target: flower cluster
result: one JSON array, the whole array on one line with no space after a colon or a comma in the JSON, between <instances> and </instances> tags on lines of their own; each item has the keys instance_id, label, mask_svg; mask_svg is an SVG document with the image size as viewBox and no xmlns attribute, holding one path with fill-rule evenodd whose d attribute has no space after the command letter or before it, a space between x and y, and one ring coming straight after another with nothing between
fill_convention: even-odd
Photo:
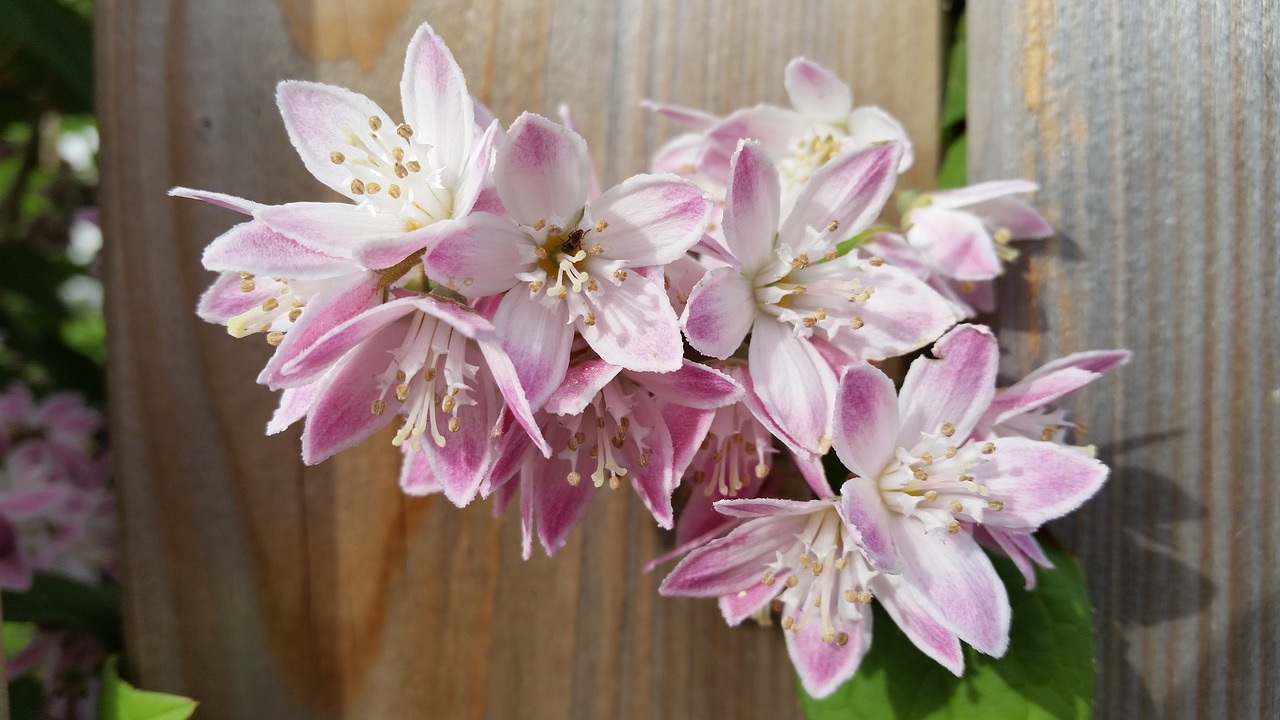
<instances>
[{"instance_id":1,"label":"flower cluster","mask_svg":"<svg viewBox=\"0 0 1280 720\"><path fill-rule=\"evenodd\" d=\"M784 72L791 109L762 105L719 117L686 108L651 106L690 129L657 152L652 170L600 191L585 142L571 127L528 112L505 128L470 97L460 69L439 37L424 25L411 42L401 85L402 123L359 94L326 85L284 81L277 96L289 136L311 174L350 201L266 205L217 193L178 188L172 194L220 205L248 218L209 244L203 265L221 275L200 301L199 314L238 337L261 333L275 349L257 381L283 392L269 434L303 420L303 461L317 463L391 425L403 459L400 484L408 494L440 493L459 506L490 496L499 510L518 500L526 558L536 538L549 554L563 546L598 490L630 484L661 527L676 527L679 563L662 585L663 594L715 596L732 624L778 601L792 657L809 692L824 696L852 674L870 642L867 604L876 597L915 643L952 671L961 672L960 640L998 656L1007 644L1010 606L981 544L1012 557L1034 584L1034 564L1048 564L1031 533L1096 493L1108 471L1086 451L1063 444L1067 421L1048 405L1126 359L1124 352L1089 353L1064 359L997 393L995 338L986 328L958 323L992 306L991 282L1014 255L1008 243L1052 234L1042 217L1014 195L1035 189L1029 182L1005 181L906 197L896 225L884 218L900 172L913 162L911 146L898 122L878 108L855 108L847 85L813 62L795 59ZM914 361L900 393L873 363L935 344L934 355ZM807 481L807 498L780 498L773 467L793 462ZM833 492L819 459L833 449L851 475ZM689 495L677 522L672 500L678 490Z\"/></svg>"},{"instance_id":2,"label":"flower cluster","mask_svg":"<svg viewBox=\"0 0 1280 720\"><path fill-rule=\"evenodd\" d=\"M104 421L98 412L85 406L82 396L69 392L55 394L37 403L26 386L16 382L0 395L0 588L22 591L30 587L35 572L55 573L94 585L116 575L114 499L107 486L107 457L96 440Z\"/></svg>"}]
</instances>

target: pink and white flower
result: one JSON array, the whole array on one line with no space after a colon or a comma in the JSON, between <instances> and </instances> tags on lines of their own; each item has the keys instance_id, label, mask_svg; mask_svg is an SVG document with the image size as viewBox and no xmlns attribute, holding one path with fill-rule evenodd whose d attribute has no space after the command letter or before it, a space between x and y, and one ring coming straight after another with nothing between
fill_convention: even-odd
<instances>
[{"instance_id":1,"label":"pink and white flower","mask_svg":"<svg viewBox=\"0 0 1280 720\"><path fill-rule=\"evenodd\" d=\"M627 479L661 527L670 528L674 522L671 498L677 480L674 470L676 447L665 417L671 415L670 404L697 410L712 410L737 402L743 389L727 375L686 359L675 373L653 373L629 371L595 358L586 358L571 365L562 384L546 403L539 427L556 453L549 461L537 456L525 436L513 433L506 436L489 490L496 494L499 511L519 492L525 557L531 554L533 530L549 555L560 549L583 517L596 490L607 486L615 490Z\"/></svg>"},{"instance_id":2,"label":"pink and white flower","mask_svg":"<svg viewBox=\"0 0 1280 720\"><path fill-rule=\"evenodd\" d=\"M789 61L784 73L784 83L792 108L760 105L739 110L722 119L695 110L661 105L650 105L659 114L706 135L696 164L700 171L727 184L730 160L740 140L753 139L762 143L772 156L778 158L785 198L793 199L819 168L836 157L884 142L894 142L903 148L896 167L899 172L909 169L913 162L913 152L905 130L898 121L882 109L872 106L854 107L850 88L828 69L803 57Z\"/></svg>"},{"instance_id":3,"label":"pink and white flower","mask_svg":"<svg viewBox=\"0 0 1280 720\"><path fill-rule=\"evenodd\" d=\"M932 192L921 196L903 216L904 234L879 233L864 245L864 251L880 255L890 262L913 272L953 303L964 318L994 310L994 294L990 281L1002 273L1004 264L1016 258L1018 252L1008 245L1013 240L1048 238L1054 230L1033 207L1011 195L1035 192L1037 184L1024 180L1005 180L980 183L958 189Z\"/></svg>"},{"instance_id":4,"label":"pink and white flower","mask_svg":"<svg viewBox=\"0 0 1280 720\"><path fill-rule=\"evenodd\" d=\"M616 365L640 372L671 372L680 368L683 350L677 319L660 284L637 270L664 265L680 258L702 236L709 210L707 199L695 185L673 176L636 175L588 201L593 176L585 142L575 132L527 112L512 125L497 156L493 179L510 219L482 212L447 224L423 260L428 274L470 298L503 294L493 319L533 406L543 403L564 378L575 329L602 359ZM402 252L390 244L369 249L364 256L395 257Z\"/></svg>"},{"instance_id":5,"label":"pink and white flower","mask_svg":"<svg viewBox=\"0 0 1280 720\"><path fill-rule=\"evenodd\" d=\"M260 376L260 382L278 384L277 371L325 333L379 303L415 269L438 221L468 214L489 182L494 146L501 132L495 121L483 130L476 125L477 112L458 65L439 36L424 23L409 45L401 87L405 123L396 123L371 99L345 89L317 83L287 81L279 84L277 98L289 137L311 174L334 190L350 199L351 203L303 202L272 206L215 193L176 188L170 194L198 199L251 216L252 220L232 228L205 251L204 266L223 274L201 301L200 316L226 325L234 336L263 332L278 350ZM356 251L368 244L393 238L404 254L379 265L360 264Z\"/></svg>"},{"instance_id":6,"label":"pink and white flower","mask_svg":"<svg viewBox=\"0 0 1280 720\"><path fill-rule=\"evenodd\" d=\"M842 514L857 532L863 550L874 569L899 576L918 594L924 606L947 631L982 652L999 657L1008 644L1009 605L1004 586L972 534L975 527L1030 534L1047 521L1069 513L1098 491L1108 474L1106 466L1085 454L1051 443L1023 438L971 439L969 435L992 401L998 356L995 339L987 328L963 324L942 337L933 348L938 359L919 358L911 365L899 396L888 377L869 365L850 366L839 383L833 445L841 461L853 474L842 488ZM947 665L942 649L930 655Z\"/></svg>"},{"instance_id":7,"label":"pink and white flower","mask_svg":"<svg viewBox=\"0 0 1280 720\"><path fill-rule=\"evenodd\" d=\"M881 359L913 350L938 337L956 318L945 301L922 282L877 258L837 253L838 240L863 230L874 221L894 186L900 150L895 144L883 144L841 156L820 168L784 220L780 213L781 193L778 173L760 143L744 140L734 156L724 218L725 239L733 265L712 270L694 287L680 322L692 347L711 357L726 358L738 352L748 333L752 335L747 351L752 382L765 410L780 430L779 437L802 456L821 455L829 448L832 409L838 366L855 359Z\"/></svg>"},{"instance_id":8,"label":"pink and white flower","mask_svg":"<svg viewBox=\"0 0 1280 720\"><path fill-rule=\"evenodd\" d=\"M377 306L336 327L280 369L280 376L296 390L282 405L294 411L273 420L279 430L305 415L307 420L303 436L303 460L314 465L344 449L354 446L399 416L404 418L393 442L405 449L404 490L417 495L440 488L451 501L462 507L473 499L496 459L495 436L503 431L503 413L509 410L544 454L549 454L509 360L499 344L492 324L473 310L444 297L407 295Z\"/></svg>"},{"instance_id":9,"label":"pink and white flower","mask_svg":"<svg viewBox=\"0 0 1280 720\"><path fill-rule=\"evenodd\" d=\"M790 657L808 694L819 698L830 694L854 673L871 644L872 621L868 603L876 597L913 642L959 675L964 661L956 638L939 622L913 588L894 575L878 572L865 556L859 531L845 519L845 506L836 498L803 501L763 499L719 500L715 509L742 522L734 531L695 550L677 565L659 587L662 595L719 597L721 612L732 626L766 607L776 597L782 604L782 625Z\"/></svg>"}]
</instances>

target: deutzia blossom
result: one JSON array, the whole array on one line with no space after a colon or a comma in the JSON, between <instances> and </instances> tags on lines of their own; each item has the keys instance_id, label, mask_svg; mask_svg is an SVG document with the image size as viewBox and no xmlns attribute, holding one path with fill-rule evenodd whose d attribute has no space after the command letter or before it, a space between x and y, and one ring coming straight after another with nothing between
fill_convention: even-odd
<instances>
[{"instance_id":1,"label":"deutzia blossom","mask_svg":"<svg viewBox=\"0 0 1280 720\"><path fill-rule=\"evenodd\" d=\"M913 642L959 675L964 662L956 639L938 622L915 591L895 576L878 573L864 555L858 530L846 522L844 505L834 497L805 502L773 499L722 500L715 505L721 513L745 521L731 533L691 552L664 580L659 590L663 595L719 597L722 614L732 626L764 608L774 597L782 602L782 624L789 654L807 692L816 697L827 696L853 675L871 643L872 622L868 604L875 596Z\"/></svg>"},{"instance_id":2,"label":"deutzia blossom","mask_svg":"<svg viewBox=\"0 0 1280 720\"><path fill-rule=\"evenodd\" d=\"M942 337L933 348L938 359L919 358L912 364L898 397L889 378L869 365L852 365L840 380L833 445L842 463L854 474L842 487L842 513L858 534L863 552L877 571L898 575L918 594L935 619L953 635L987 654L1001 656L1008 645L1009 607L1004 585L973 536L974 526L1030 533L1047 521L1070 512L1099 490L1108 473L1106 466L1077 451L1048 442L1022 438L970 439L970 433L992 400L998 356L995 340L988 329L963 324ZM949 642L924 651L945 664L951 646Z\"/></svg>"},{"instance_id":3,"label":"deutzia blossom","mask_svg":"<svg viewBox=\"0 0 1280 720\"><path fill-rule=\"evenodd\" d=\"M881 359L917 348L939 336L956 318L945 301L920 281L876 258L836 252L838 241L871 225L893 187L900 148L887 143L839 157L818 170L785 219L780 216L781 194L778 174L760 143L743 141L734 157L724 216L725 241L735 264L710 271L693 289L681 319L687 338L696 350L719 359L735 354L750 332L747 354L752 382L767 412L781 431L780 437L799 453L820 455L828 449L836 373L831 364L858 358Z\"/></svg>"},{"instance_id":4,"label":"deutzia blossom","mask_svg":"<svg viewBox=\"0 0 1280 720\"><path fill-rule=\"evenodd\" d=\"M494 172L496 189L511 219L480 212L448 224L424 259L428 274L471 298L503 293L493 318L532 404L537 408L564 379L575 329L604 361L639 372L672 372L680 367L683 351L678 322L661 285L638 270L679 260L702 235L709 212L708 201L696 186L673 176L636 175L588 201L592 177L585 141L573 131L527 112L512 125L497 156Z\"/></svg>"},{"instance_id":5,"label":"deutzia blossom","mask_svg":"<svg viewBox=\"0 0 1280 720\"><path fill-rule=\"evenodd\" d=\"M534 529L549 555L559 549L582 518L595 491L604 487L615 489L628 480L660 526L669 529L673 523L671 496L675 486L673 437L664 418L664 403L708 411L724 407L740 399L742 388L727 375L686 359L675 373L647 373L630 371L588 356L571 365L562 384L547 402L539 426L555 453L549 461L537 456L524 434L507 434L489 491L497 493L499 511L519 491L525 556L530 554Z\"/></svg>"}]
</instances>

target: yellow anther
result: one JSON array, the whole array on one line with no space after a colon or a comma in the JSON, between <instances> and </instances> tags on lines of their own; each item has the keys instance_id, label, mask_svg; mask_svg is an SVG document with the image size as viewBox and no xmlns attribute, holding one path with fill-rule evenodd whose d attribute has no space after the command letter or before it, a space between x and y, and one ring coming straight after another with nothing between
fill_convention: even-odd
<instances>
[{"instance_id":1,"label":"yellow anther","mask_svg":"<svg viewBox=\"0 0 1280 720\"><path fill-rule=\"evenodd\" d=\"M952 500L949 504L950 510L954 513L958 513L963 511L963 507L961 502L957 500Z\"/></svg>"},{"instance_id":2,"label":"yellow anther","mask_svg":"<svg viewBox=\"0 0 1280 720\"><path fill-rule=\"evenodd\" d=\"M240 290L245 293L253 292L256 289L255 282L251 277L247 279L241 279L240 284Z\"/></svg>"},{"instance_id":3,"label":"yellow anther","mask_svg":"<svg viewBox=\"0 0 1280 720\"><path fill-rule=\"evenodd\" d=\"M949 446L946 450L946 457L950 459L955 457L958 451L958 448L954 446Z\"/></svg>"},{"instance_id":4,"label":"yellow anther","mask_svg":"<svg viewBox=\"0 0 1280 720\"><path fill-rule=\"evenodd\" d=\"M945 437L951 437L955 434L956 430L955 426L949 422L945 422L941 427L941 434Z\"/></svg>"},{"instance_id":5,"label":"yellow anther","mask_svg":"<svg viewBox=\"0 0 1280 720\"><path fill-rule=\"evenodd\" d=\"M285 333L280 331L275 331L267 334L266 341L273 346L278 346L283 340L285 336Z\"/></svg>"},{"instance_id":6,"label":"yellow anther","mask_svg":"<svg viewBox=\"0 0 1280 720\"><path fill-rule=\"evenodd\" d=\"M812 561L812 559L808 553L802 553L799 558L799 564L803 567L808 567Z\"/></svg>"},{"instance_id":7,"label":"yellow anther","mask_svg":"<svg viewBox=\"0 0 1280 720\"><path fill-rule=\"evenodd\" d=\"M392 154L393 158L396 162L403 162L405 155L403 148L396 147L392 150Z\"/></svg>"},{"instance_id":8,"label":"yellow anther","mask_svg":"<svg viewBox=\"0 0 1280 720\"><path fill-rule=\"evenodd\" d=\"M846 645L848 643L849 637L846 632L838 632L835 637L835 641L837 645L842 646Z\"/></svg>"},{"instance_id":9,"label":"yellow anther","mask_svg":"<svg viewBox=\"0 0 1280 720\"><path fill-rule=\"evenodd\" d=\"M854 316L850 321L848 326L852 330L857 330L863 327L865 323L861 317L862 316Z\"/></svg>"},{"instance_id":10,"label":"yellow anther","mask_svg":"<svg viewBox=\"0 0 1280 720\"><path fill-rule=\"evenodd\" d=\"M771 586L775 584L776 580L775 573L771 571L767 571L762 578L761 583L767 586Z\"/></svg>"},{"instance_id":11,"label":"yellow anther","mask_svg":"<svg viewBox=\"0 0 1280 720\"><path fill-rule=\"evenodd\" d=\"M789 630L793 627L795 621L792 616L784 616L781 624L784 629Z\"/></svg>"},{"instance_id":12,"label":"yellow anther","mask_svg":"<svg viewBox=\"0 0 1280 720\"><path fill-rule=\"evenodd\" d=\"M368 125L372 131L378 131L382 125L382 121L380 117L376 116L370 116L368 120Z\"/></svg>"},{"instance_id":13,"label":"yellow anther","mask_svg":"<svg viewBox=\"0 0 1280 720\"><path fill-rule=\"evenodd\" d=\"M365 193L365 185L360 179L356 178L351 181L350 188L352 194L361 195Z\"/></svg>"},{"instance_id":14,"label":"yellow anther","mask_svg":"<svg viewBox=\"0 0 1280 720\"><path fill-rule=\"evenodd\" d=\"M912 473L914 478L919 481L923 481L927 479L928 475L923 469L919 468L913 468Z\"/></svg>"},{"instance_id":15,"label":"yellow anther","mask_svg":"<svg viewBox=\"0 0 1280 720\"><path fill-rule=\"evenodd\" d=\"M1056 433L1056 427L1052 426L1046 426L1041 430L1040 436L1043 441L1052 441Z\"/></svg>"},{"instance_id":16,"label":"yellow anther","mask_svg":"<svg viewBox=\"0 0 1280 720\"><path fill-rule=\"evenodd\" d=\"M868 261L869 264L874 267L879 267L883 266L885 261L881 257L877 256L872 256Z\"/></svg>"},{"instance_id":17,"label":"yellow anther","mask_svg":"<svg viewBox=\"0 0 1280 720\"><path fill-rule=\"evenodd\" d=\"M645 453L640 453L637 457L637 464L641 467L647 467L649 463L649 456Z\"/></svg>"},{"instance_id":18,"label":"yellow anther","mask_svg":"<svg viewBox=\"0 0 1280 720\"><path fill-rule=\"evenodd\" d=\"M948 533L953 535L959 533L961 527L959 522L954 520L946 524L946 530Z\"/></svg>"},{"instance_id":19,"label":"yellow anther","mask_svg":"<svg viewBox=\"0 0 1280 720\"><path fill-rule=\"evenodd\" d=\"M933 462L933 458L930 452L924 452L920 457L920 461L921 465L926 467L931 465Z\"/></svg>"},{"instance_id":20,"label":"yellow anther","mask_svg":"<svg viewBox=\"0 0 1280 720\"><path fill-rule=\"evenodd\" d=\"M614 271L613 275L615 279L621 282L625 281L628 275L625 270L620 269Z\"/></svg>"},{"instance_id":21,"label":"yellow anther","mask_svg":"<svg viewBox=\"0 0 1280 720\"><path fill-rule=\"evenodd\" d=\"M834 250L828 250L823 255L824 259L829 260L834 260L837 256L837 252Z\"/></svg>"},{"instance_id":22,"label":"yellow anther","mask_svg":"<svg viewBox=\"0 0 1280 720\"><path fill-rule=\"evenodd\" d=\"M981 452L988 455L993 453L996 451L996 447L994 443L988 442L982 447Z\"/></svg>"},{"instance_id":23,"label":"yellow anther","mask_svg":"<svg viewBox=\"0 0 1280 720\"><path fill-rule=\"evenodd\" d=\"M596 222L594 227L596 232L603 232L608 226L607 221L601 219Z\"/></svg>"},{"instance_id":24,"label":"yellow anther","mask_svg":"<svg viewBox=\"0 0 1280 720\"><path fill-rule=\"evenodd\" d=\"M788 588L793 588L797 586L799 582L797 577L793 575L787 577L785 584Z\"/></svg>"},{"instance_id":25,"label":"yellow anther","mask_svg":"<svg viewBox=\"0 0 1280 720\"><path fill-rule=\"evenodd\" d=\"M421 171L421 166L419 162L415 160L409 162L405 164L405 166L409 172L416 173Z\"/></svg>"},{"instance_id":26,"label":"yellow anther","mask_svg":"<svg viewBox=\"0 0 1280 720\"><path fill-rule=\"evenodd\" d=\"M410 388L409 383L399 383L395 390L396 399L403 402L407 399Z\"/></svg>"},{"instance_id":27,"label":"yellow anther","mask_svg":"<svg viewBox=\"0 0 1280 720\"><path fill-rule=\"evenodd\" d=\"M388 193L393 199L397 199L401 197L401 191L400 187L396 184L391 184L388 189Z\"/></svg>"},{"instance_id":28,"label":"yellow anther","mask_svg":"<svg viewBox=\"0 0 1280 720\"><path fill-rule=\"evenodd\" d=\"M940 494L935 490L930 490L925 493L923 497L927 502L931 502L936 501Z\"/></svg>"},{"instance_id":29,"label":"yellow anther","mask_svg":"<svg viewBox=\"0 0 1280 720\"><path fill-rule=\"evenodd\" d=\"M407 177L409 173L408 169L404 164L396 163L393 169L397 177L402 179Z\"/></svg>"},{"instance_id":30,"label":"yellow anther","mask_svg":"<svg viewBox=\"0 0 1280 720\"><path fill-rule=\"evenodd\" d=\"M455 417L451 417L448 422L448 428L450 432L457 432L460 428L460 422L459 418Z\"/></svg>"},{"instance_id":31,"label":"yellow anther","mask_svg":"<svg viewBox=\"0 0 1280 720\"><path fill-rule=\"evenodd\" d=\"M371 412L375 415L380 415L384 413L386 409L386 405L385 400L379 399L373 401L371 405Z\"/></svg>"},{"instance_id":32,"label":"yellow anther","mask_svg":"<svg viewBox=\"0 0 1280 720\"><path fill-rule=\"evenodd\" d=\"M288 316L289 322L296 322L302 313L302 309L294 309L289 312Z\"/></svg>"},{"instance_id":33,"label":"yellow anther","mask_svg":"<svg viewBox=\"0 0 1280 720\"><path fill-rule=\"evenodd\" d=\"M330 157L331 162L335 164L340 165L344 163L346 159L344 154L335 150L334 152L331 152Z\"/></svg>"},{"instance_id":34,"label":"yellow anther","mask_svg":"<svg viewBox=\"0 0 1280 720\"><path fill-rule=\"evenodd\" d=\"M581 475L575 471L570 471L566 477L568 484L575 487L579 485L581 481Z\"/></svg>"},{"instance_id":35,"label":"yellow anther","mask_svg":"<svg viewBox=\"0 0 1280 720\"><path fill-rule=\"evenodd\" d=\"M792 269L802 269L806 267L810 264L810 260L807 254L801 254L794 258L791 262Z\"/></svg>"},{"instance_id":36,"label":"yellow anther","mask_svg":"<svg viewBox=\"0 0 1280 720\"><path fill-rule=\"evenodd\" d=\"M995 242L1001 245L1007 245L1013 238L1010 229L1002 227L996 230L994 237Z\"/></svg>"},{"instance_id":37,"label":"yellow anther","mask_svg":"<svg viewBox=\"0 0 1280 720\"><path fill-rule=\"evenodd\" d=\"M826 228L828 232L835 232L840 228L839 224L837 220L832 220Z\"/></svg>"},{"instance_id":38,"label":"yellow anther","mask_svg":"<svg viewBox=\"0 0 1280 720\"><path fill-rule=\"evenodd\" d=\"M397 127L396 133L403 138L408 139L412 137L413 133L412 127L407 124L403 123Z\"/></svg>"},{"instance_id":39,"label":"yellow anther","mask_svg":"<svg viewBox=\"0 0 1280 720\"><path fill-rule=\"evenodd\" d=\"M997 500L989 500L988 503L988 508L994 511L1002 511L1005 505L1003 501Z\"/></svg>"}]
</instances>

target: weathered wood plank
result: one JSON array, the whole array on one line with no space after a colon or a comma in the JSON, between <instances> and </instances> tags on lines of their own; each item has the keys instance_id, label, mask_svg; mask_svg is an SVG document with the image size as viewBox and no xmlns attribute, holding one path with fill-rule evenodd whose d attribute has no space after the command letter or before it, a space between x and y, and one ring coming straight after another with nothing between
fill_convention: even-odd
<instances>
[{"instance_id":1,"label":"weathered wood plank","mask_svg":"<svg viewBox=\"0 0 1280 720\"><path fill-rule=\"evenodd\" d=\"M1218 0L1213 2L976 0L970 3L970 169L973 179L1031 176L1044 186L1037 202L1062 230L1059 238L1033 250L1002 287L1001 338L1010 352L1005 367L1014 376L1064 352L1121 345L1135 350L1134 363L1081 396L1073 409L1116 472L1099 498L1058 529L1086 564L1099 630L1098 717L1275 717L1280 714L1279 573L1276 551L1280 498L1270 487L1277 473L1276 434L1280 427L1279 205L1280 201L1280 36L1280 8L1265 0Z\"/></svg>"},{"instance_id":2,"label":"weathered wood plank","mask_svg":"<svg viewBox=\"0 0 1280 720\"><path fill-rule=\"evenodd\" d=\"M496 522L480 504L459 512L442 501L405 499L394 485L396 455L385 442L348 452L317 468L300 466L297 436L261 437L275 398L251 383L269 348L196 321L191 308L211 276L198 268L201 246L237 220L224 212L163 197L172 184L194 185L271 202L318 198L322 190L294 157L274 107L273 86L280 77L316 79L359 88L395 113L402 52L417 22L429 20L451 45L477 96L508 122L524 109L553 113L558 100L569 101L607 181L638 170L670 129L642 114L636 103L645 96L724 112L746 103L784 100L780 70L791 55L806 54L853 78L860 102L881 104L905 119L917 142L916 182L928 181L936 161L939 11L935 0L893 3L630 0L614 4L565 0L438 1L240 0L219 3L112 0L99 5L98 40L110 342L111 427L123 512L126 623L131 664L143 686L193 695L208 718L535 717L800 717L791 671L776 629L724 629L713 603L658 599L657 577L639 575L640 564L663 548L645 509L622 493L601 497L576 537L556 559L519 560L518 522Z\"/></svg>"}]
</instances>

